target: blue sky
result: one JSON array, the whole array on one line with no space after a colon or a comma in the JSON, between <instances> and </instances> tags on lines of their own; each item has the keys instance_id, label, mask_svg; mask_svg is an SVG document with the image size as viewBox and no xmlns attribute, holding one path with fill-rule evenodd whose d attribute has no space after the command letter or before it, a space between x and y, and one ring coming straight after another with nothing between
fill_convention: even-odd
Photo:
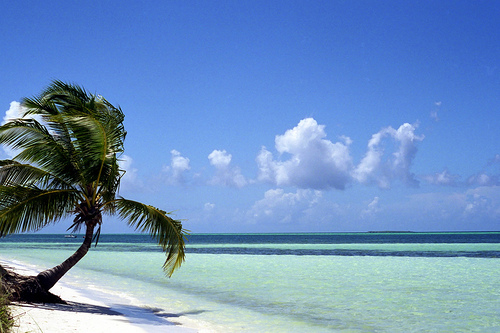
<instances>
[{"instance_id":1,"label":"blue sky","mask_svg":"<svg viewBox=\"0 0 500 333\"><path fill-rule=\"evenodd\" d=\"M36 95L54 79L76 83L120 106L126 114L125 126L128 132L122 166L127 169L120 194L174 212L192 232L269 232L401 230L426 231L499 230L500 212L500 5L499 1L352 1L48 1L5 2L0 5L1 49L0 106L6 117L17 114L22 97ZM103 232L128 232L123 223L110 217L103 225ZM62 224L46 230L63 232L68 225ZM1 151L1 158L8 158L8 151Z\"/></svg>"}]
</instances>

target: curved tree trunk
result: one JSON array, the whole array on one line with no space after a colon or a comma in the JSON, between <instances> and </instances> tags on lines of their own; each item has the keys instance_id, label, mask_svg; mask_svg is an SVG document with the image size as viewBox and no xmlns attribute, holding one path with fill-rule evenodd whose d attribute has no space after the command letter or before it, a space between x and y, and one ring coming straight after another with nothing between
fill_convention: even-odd
<instances>
[{"instance_id":1,"label":"curved tree trunk","mask_svg":"<svg viewBox=\"0 0 500 333\"><path fill-rule=\"evenodd\" d=\"M44 290L48 291L79 261L86 255L91 245L95 223L89 222L86 227L86 233L84 241L77 251L62 263L50 269L48 269L38 274L36 278Z\"/></svg>"},{"instance_id":2,"label":"curved tree trunk","mask_svg":"<svg viewBox=\"0 0 500 333\"><path fill-rule=\"evenodd\" d=\"M94 229L96 224L93 220L86 224L86 232L84 242L75 253L59 265L40 273L36 276L23 276L5 269L0 266L0 276L3 281L3 286L0 285L10 296L11 300L16 301L38 302L47 303L64 303L64 301L57 296L49 292L49 291L74 265L86 255L91 245Z\"/></svg>"}]
</instances>

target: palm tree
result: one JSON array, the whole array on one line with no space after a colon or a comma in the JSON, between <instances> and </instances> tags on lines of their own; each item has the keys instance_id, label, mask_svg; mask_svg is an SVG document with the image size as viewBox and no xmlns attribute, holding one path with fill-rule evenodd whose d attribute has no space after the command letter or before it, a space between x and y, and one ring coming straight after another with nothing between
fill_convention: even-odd
<instances>
[{"instance_id":1,"label":"palm tree","mask_svg":"<svg viewBox=\"0 0 500 333\"><path fill-rule=\"evenodd\" d=\"M93 241L97 244L104 215L117 215L137 231L149 233L158 243L167 255L163 268L168 277L181 265L185 256L185 232L180 221L172 219L166 212L152 206L117 196L121 178L125 172L119 168L119 158L124 150L123 146L126 133L123 125L124 115L121 109L115 107L100 95L90 94L81 87L56 80L37 97L23 99L23 105L26 111L22 118L10 120L0 128L0 143L11 147L17 154L13 159L0 161L0 237L15 233L36 231L46 226L60 221L71 215L75 218L69 230L77 231L83 228L85 232L84 241L75 253L59 265L38 274L31 282L39 284L44 291L48 292L64 274L86 255Z\"/></svg>"}]
</instances>

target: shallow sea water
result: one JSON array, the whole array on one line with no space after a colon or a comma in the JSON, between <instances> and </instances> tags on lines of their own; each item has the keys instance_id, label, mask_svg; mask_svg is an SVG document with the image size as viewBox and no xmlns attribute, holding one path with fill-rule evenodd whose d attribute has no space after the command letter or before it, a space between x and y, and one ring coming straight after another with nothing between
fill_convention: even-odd
<instances>
[{"instance_id":1,"label":"shallow sea water","mask_svg":"<svg viewBox=\"0 0 500 333\"><path fill-rule=\"evenodd\" d=\"M165 256L142 236L128 237L126 242L108 241L103 237L98 245L63 279L65 283L87 287L94 294L110 292L127 299L161 309L172 315L170 319L183 318L185 322L217 332L494 332L500 331L500 244L498 235L484 243L399 243L393 242L351 243L302 241L278 242L247 239L211 241L196 241L189 245L186 263L168 280L160 270ZM0 257L29 263L41 267L48 267L61 263L79 244L66 240L59 242L55 238L46 242L41 240L24 242L13 239L0 243ZM301 250L300 254L283 254Z\"/></svg>"}]
</instances>

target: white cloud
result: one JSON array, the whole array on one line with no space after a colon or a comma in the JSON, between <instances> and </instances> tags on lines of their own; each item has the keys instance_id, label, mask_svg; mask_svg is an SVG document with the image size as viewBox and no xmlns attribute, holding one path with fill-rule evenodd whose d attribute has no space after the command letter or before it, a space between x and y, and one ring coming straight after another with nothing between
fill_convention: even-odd
<instances>
[{"instance_id":1,"label":"white cloud","mask_svg":"<svg viewBox=\"0 0 500 333\"><path fill-rule=\"evenodd\" d=\"M434 106L435 106L434 110L431 111L431 118L435 120L433 121L439 121L439 119L438 112L441 107L442 102L434 102Z\"/></svg>"},{"instance_id":2,"label":"white cloud","mask_svg":"<svg viewBox=\"0 0 500 333\"><path fill-rule=\"evenodd\" d=\"M500 186L484 186L471 189L461 190L457 187L457 191L451 192L443 191L415 194L408 196L409 201L405 200L399 203L393 204L393 212L408 225L412 223L421 230L494 230L498 229L498 222L500 218Z\"/></svg>"},{"instance_id":3,"label":"white cloud","mask_svg":"<svg viewBox=\"0 0 500 333\"><path fill-rule=\"evenodd\" d=\"M10 104L10 108L6 111L1 124L3 125L9 121L15 119L22 118L25 112L26 112L26 108L16 101L12 101Z\"/></svg>"},{"instance_id":4,"label":"white cloud","mask_svg":"<svg viewBox=\"0 0 500 333\"><path fill-rule=\"evenodd\" d=\"M417 150L416 143L423 140L424 136L418 136L415 134L416 126L405 123L397 129L390 127L385 128L373 135L368 144L368 150L361 162L355 169L352 176L361 183L374 183L383 188L389 188L392 180L397 179L408 185L417 186L418 182L410 171L411 164L416 154ZM384 157L383 140L387 137L392 138L397 145L397 150L388 158L384 161L381 159Z\"/></svg>"},{"instance_id":5,"label":"white cloud","mask_svg":"<svg viewBox=\"0 0 500 333\"><path fill-rule=\"evenodd\" d=\"M438 122L439 120L438 111L440 108L442 104L442 102L440 101L434 103L435 107L435 109L431 111L430 116L434 121Z\"/></svg>"},{"instance_id":6,"label":"white cloud","mask_svg":"<svg viewBox=\"0 0 500 333\"><path fill-rule=\"evenodd\" d=\"M214 176L209 182L210 185L217 185L237 187L243 187L248 183L238 167L231 167L230 164L232 157L232 155L228 153L224 150L215 150L207 156L211 164L216 168L216 173Z\"/></svg>"},{"instance_id":7,"label":"white cloud","mask_svg":"<svg viewBox=\"0 0 500 333\"><path fill-rule=\"evenodd\" d=\"M472 176L468 178L467 182L469 185L478 186L495 186L500 185L500 180L498 176L494 175L488 175L485 173L479 173L477 174Z\"/></svg>"},{"instance_id":8,"label":"white cloud","mask_svg":"<svg viewBox=\"0 0 500 333\"><path fill-rule=\"evenodd\" d=\"M132 166L134 160L130 156L126 155L122 155L118 162L120 169L126 171L121 180L121 188L125 190L138 187L142 187L142 182L137 178L137 174L138 170Z\"/></svg>"},{"instance_id":9,"label":"white cloud","mask_svg":"<svg viewBox=\"0 0 500 333\"><path fill-rule=\"evenodd\" d=\"M21 103L16 101L12 101L10 104L10 108L6 111L1 124L2 125L6 124L9 121L16 119L23 118L24 115L27 110ZM14 158L19 152L18 150L14 150L6 146L2 146L2 148L5 153L8 157L9 158ZM25 119L33 118L33 116L29 115Z\"/></svg>"},{"instance_id":10,"label":"white cloud","mask_svg":"<svg viewBox=\"0 0 500 333\"><path fill-rule=\"evenodd\" d=\"M2 121L1 126L12 120L19 119L34 119L43 125L47 125L46 124L40 115L25 115L27 108L20 103L21 102L13 101L10 104L10 108L6 111ZM4 145L2 148L6 155L11 159L15 157L19 152L18 150L14 150ZM54 132L49 132L54 135Z\"/></svg>"},{"instance_id":11,"label":"white cloud","mask_svg":"<svg viewBox=\"0 0 500 333\"><path fill-rule=\"evenodd\" d=\"M227 153L224 149L223 151L218 150L214 150L213 152L209 154L208 159L210 160L210 164L216 167L217 168L227 168L229 165L231 161L232 157L232 155Z\"/></svg>"},{"instance_id":12,"label":"white cloud","mask_svg":"<svg viewBox=\"0 0 500 333\"><path fill-rule=\"evenodd\" d=\"M468 218L474 218L477 220L484 218L489 218L498 220L500 217L500 186L483 186L468 190L466 193L466 205L464 209L464 215Z\"/></svg>"},{"instance_id":13,"label":"white cloud","mask_svg":"<svg viewBox=\"0 0 500 333\"><path fill-rule=\"evenodd\" d=\"M466 181L459 181L460 176L451 174L446 169L440 173L436 173L432 175L425 175L420 177L429 183L437 185L454 186L460 185L461 186L468 186L472 187L483 186L500 186L500 176L495 169L500 163L500 155L496 154L493 158L489 160L486 166L485 171L484 170L473 175L468 177Z\"/></svg>"},{"instance_id":14,"label":"white cloud","mask_svg":"<svg viewBox=\"0 0 500 333\"><path fill-rule=\"evenodd\" d=\"M207 203L204 204L204 210L207 211L211 211L215 208L215 204L207 202Z\"/></svg>"},{"instance_id":15,"label":"white cloud","mask_svg":"<svg viewBox=\"0 0 500 333\"><path fill-rule=\"evenodd\" d=\"M275 139L275 147L281 156L288 156L287 160L275 160L271 153L263 146L256 160L259 168L258 180L272 183L278 186L295 186L301 188L323 189L330 188L344 189L346 185L350 180L350 171L352 167L352 161L349 151L350 138L343 137L344 142L334 143L325 139L324 125L320 125L312 118L307 118L300 121L298 125L292 129L288 130L282 135L277 135Z\"/></svg>"},{"instance_id":16,"label":"white cloud","mask_svg":"<svg viewBox=\"0 0 500 333\"><path fill-rule=\"evenodd\" d=\"M163 167L163 171L167 173L167 183L173 185L180 184L184 184L186 181L184 175L186 171L190 170L190 162L189 158L182 156L180 152L174 149L175 150L171 150L171 161L170 166Z\"/></svg>"},{"instance_id":17,"label":"white cloud","mask_svg":"<svg viewBox=\"0 0 500 333\"><path fill-rule=\"evenodd\" d=\"M428 175L422 176L423 179L429 183L435 185L454 186L458 184L459 175L453 175L448 172L449 171L445 169L444 171L440 173L436 173L432 175Z\"/></svg>"},{"instance_id":18,"label":"white cloud","mask_svg":"<svg viewBox=\"0 0 500 333\"><path fill-rule=\"evenodd\" d=\"M279 188L266 191L263 198L255 203L249 213L249 219L256 221L269 221L275 223L288 223L300 221L302 216L306 215L311 208L317 205L322 196L322 192L317 190L299 189L294 193L290 192L286 193L283 189Z\"/></svg>"},{"instance_id":19,"label":"white cloud","mask_svg":"<svg viewBox=\"0 0 500 333\"><path fill-rule=\"evenodd\" d=\"M466 182L468 186L500 186L500 176L499 172L500 162L500 154L496 154L492 159L489 159L485 167L482 171L475 174L469 177Z\"/></svg>"},{"instance_id":20,"label":"white cloud","mask_svg":"<svg viewBox=\"0 0 500 333\"><path fill-rule=\"evenodd\" d=\"M437 110L433 110L432 112L431 110L430 117L437 122L438 120L439 122L439 118Z\"/></svg>"},{"instance_id":21,"label":"white cloud","mask_svg":"<svg viewBox=\"0 0 500 333\"><path fill-rule=\"evenodd\" d=\"M371 217L375 214L381 210L379 206L379 198L377 195L367 206L361 213L361 217L363 218L367 218Z\"/></svg>"}]
</instances>

